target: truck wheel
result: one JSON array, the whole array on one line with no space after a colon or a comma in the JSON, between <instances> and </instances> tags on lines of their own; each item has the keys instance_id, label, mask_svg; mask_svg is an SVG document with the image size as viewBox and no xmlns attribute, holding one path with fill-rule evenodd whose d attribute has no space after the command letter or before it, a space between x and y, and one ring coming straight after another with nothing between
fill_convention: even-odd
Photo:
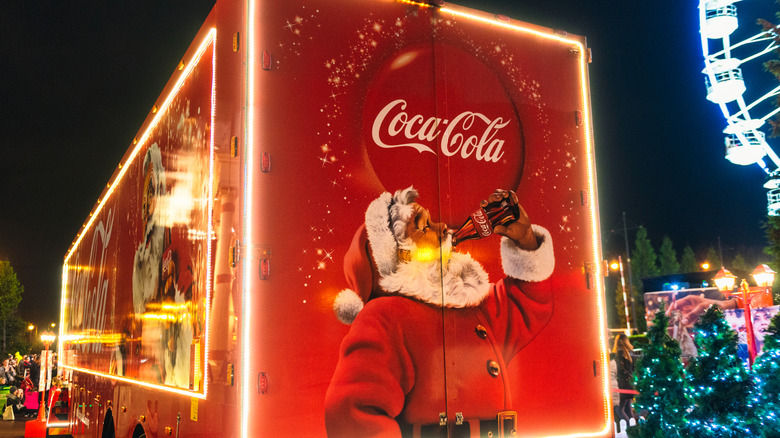
<instances>
[{"instance_id":1,"label":"truck wheel","mask_svg":"<svg viewBox=\"0 0 780 438\"><path fill-rule=\"evenodd\" d=\"M112 411L108 410L105 417L102 430L101 438L115 438L115 430L113 416Z\"/></svg>"},{"instance_id":2,"label":"truck wheel","mask_svg":"<svg viewBox=\"0 0 780 438\"><path fill-rule=\"evenodd\" d=\"M143 428L139 423L135 428L133 432L132 438L146 438L146 434Z\"/></svg>"}]
</instances>

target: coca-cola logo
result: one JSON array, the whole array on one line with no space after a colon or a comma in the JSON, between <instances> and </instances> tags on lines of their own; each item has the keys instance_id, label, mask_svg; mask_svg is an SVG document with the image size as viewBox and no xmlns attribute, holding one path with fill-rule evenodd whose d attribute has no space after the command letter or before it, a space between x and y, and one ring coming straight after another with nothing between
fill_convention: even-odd
<instances>
[{"instance_id":1,"label":"coca-cola logo","mask_svg":"<svg viewBox=\"0 0 780 438\"><path fill-rule=\"evenodd\" d=\"M492 234L492 226L490 225L488 217L483 208L472 213L471 217L479 234L483 237L486 237Z\"/></svg>"},{"instance_id":2,"label":"coca-cola logo","mask_svg":"<svg viewBox=\"0 0 780 438\"><path fill-rule=\"evenodd\" d=\"M372 129L372 139L377 146L387 149L409 147L421 152L435 153L431 144L440 137L440 151L445 156L451 157L457 154L463 159L472 158L482 161L497 162L502 158L504 140L495 137L499 130L509 125L509 120L505 121L500 117L492 119L481 113L466 110L454 117L452 121L432 116L427 118L421 114L410 115L406 112L407 102L403 99L396 99L385 106L375 118ZM467 134L473 127L482 128L481 134Z\"/></svg>"},{"instance_id":3,"label":"coca-cola logo","mask_svg":"<svg viewBox=\"0 0 780 438\"><path fill-rule=\"evenodd\" d=\"M435 43L408 47L389 56L381 63L367 88L363 105L363 127L362 140L371 168L385 189L390 192L413 185L420 193L420 201L441 220L457 225L467 218L489 194L498 188L517 190L523 170L525 146L517 106L495 71L466 51L448 45Z\"/></svg>"}]
</instances>

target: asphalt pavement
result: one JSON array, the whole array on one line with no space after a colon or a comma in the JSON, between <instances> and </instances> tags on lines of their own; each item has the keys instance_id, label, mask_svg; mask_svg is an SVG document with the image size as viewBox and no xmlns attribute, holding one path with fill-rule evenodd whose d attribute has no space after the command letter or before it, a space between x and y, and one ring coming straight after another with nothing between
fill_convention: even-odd
<instances>
[{"instance_id":1,"label":"asphalt pavement","mask_svg":"<svg viewBox=\"0 0 780 438\"><path fill-rule=\"evenodd\" d=\"M24 437L25 427L26 421L33 420L34 418L28 419L17 419L13 421L4 421L0 419L0 438L20 438Z\"/></svg>"}]
</instances>

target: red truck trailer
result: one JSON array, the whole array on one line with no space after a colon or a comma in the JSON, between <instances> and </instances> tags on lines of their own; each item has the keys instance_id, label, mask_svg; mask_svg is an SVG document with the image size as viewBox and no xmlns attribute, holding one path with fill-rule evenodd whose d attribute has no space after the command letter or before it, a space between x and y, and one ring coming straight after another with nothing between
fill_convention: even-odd
<instances>
[{"instance_id":1,"label":"red truck trailer","mask_svg":"<svg viewBox=\"0 0 780 438\"><path fill-rule=\"evenodd\" d=\"M600 237L588 77L589 50L583 37L437 1L371 0L218 1L148 116L64 258L58 359L69 395L68 418L57 425L76 437L430 436L511 436L604 437L612 434Z\"/></svg>"}]
</instances>

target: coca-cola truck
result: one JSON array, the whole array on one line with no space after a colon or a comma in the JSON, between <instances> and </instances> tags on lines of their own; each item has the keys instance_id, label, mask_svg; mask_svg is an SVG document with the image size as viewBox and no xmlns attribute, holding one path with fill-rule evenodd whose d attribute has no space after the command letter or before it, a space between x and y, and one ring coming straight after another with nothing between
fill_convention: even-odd
<instances>
[{"instance_id":1,"label":"coca-cola truck","mask_svg":"<svg viewBox=\"0 0 780 438\"><path fill-rule=\"evenodd\" d=\"M67 419L53 425L75 436L177 437L344 436L513 436L604 437L612 434L608 354L588 74L590 51L583 37L437 1L375 0L218 1L165 87L64 258L59 363L67 394Z\"/></svg>"}]
</instances>

